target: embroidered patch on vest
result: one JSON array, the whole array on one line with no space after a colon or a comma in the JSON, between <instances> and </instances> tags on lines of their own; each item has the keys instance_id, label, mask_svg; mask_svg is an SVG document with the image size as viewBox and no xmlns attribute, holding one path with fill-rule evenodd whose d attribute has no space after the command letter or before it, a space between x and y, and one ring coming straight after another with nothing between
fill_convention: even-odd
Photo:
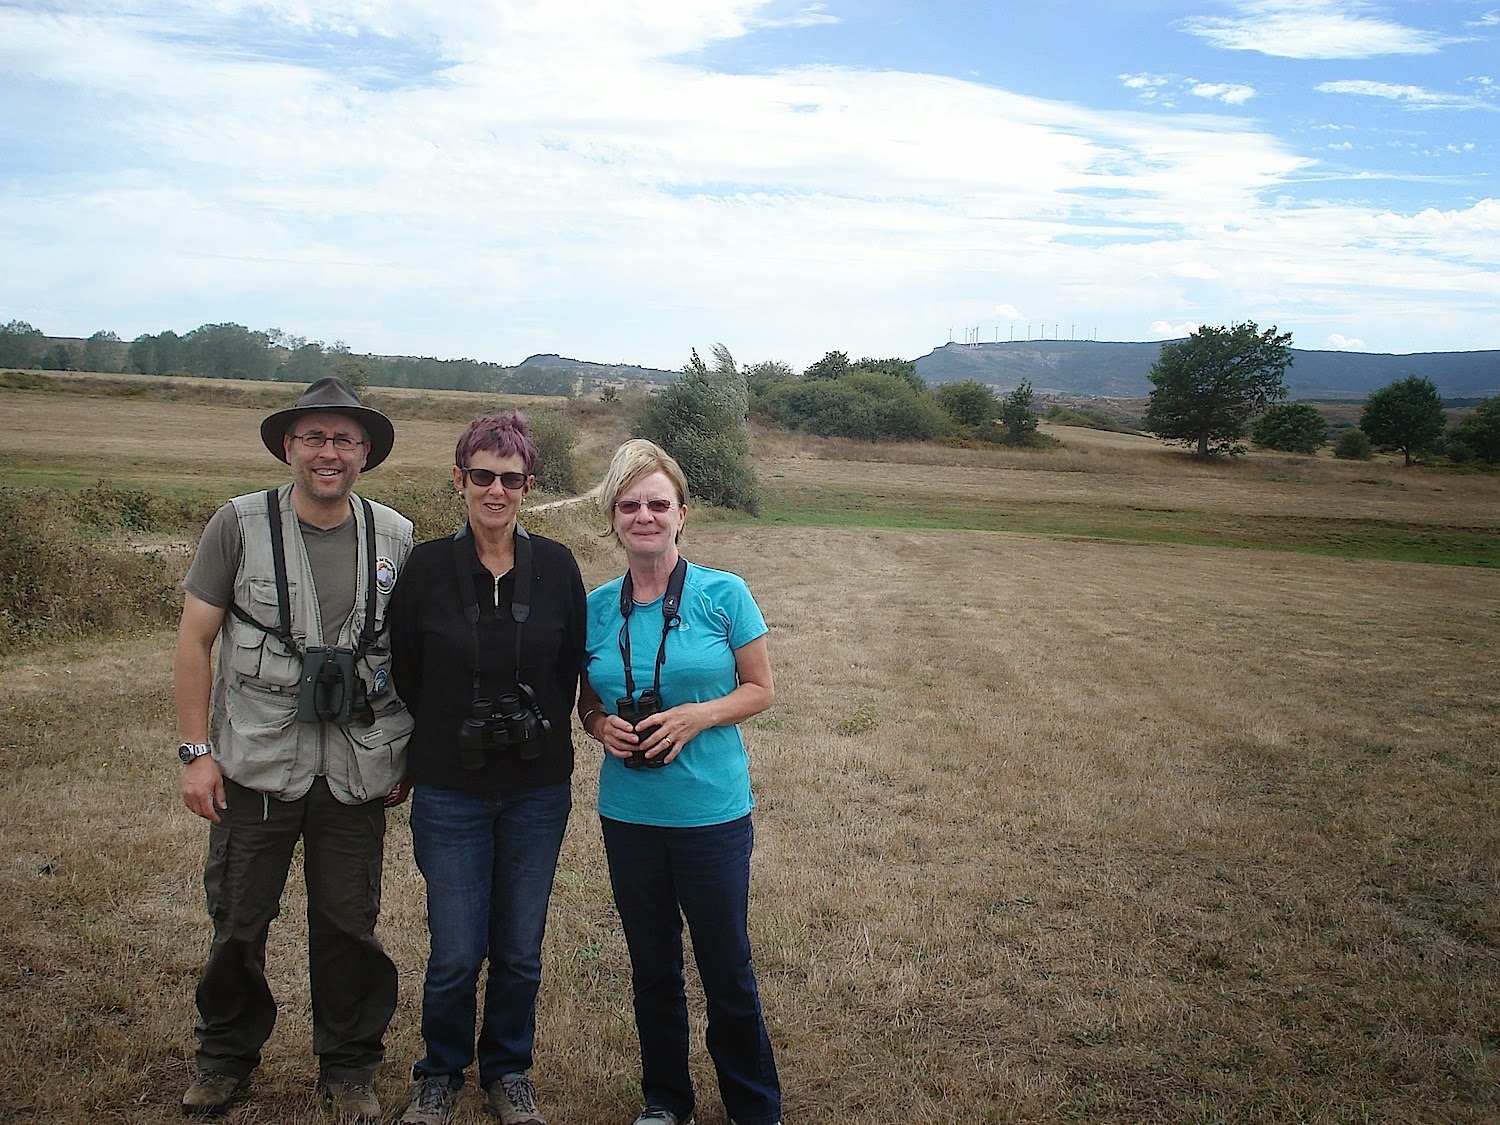
<instances>
[{"instance_id":1,"label":"embroidered patch on vest","mask_svg":"<svg viewBox=\"0 0 1500 1125\"><path fill-rule=\"evenodd\" d=\"M376 586L378 593L387 594L391 593L396 582L397 574L396 566L393 560L387 557L382 556L377 559L376 568Z\"/></svg>"},{"instance_id":2,"label":"embroidered patch on vest","mask_svg":"<svg viewBox=\"0 0 1500 1125\"><path fill-rule=\"evenodd\" d=\"M369 694L373 696L378 696L384 694L388 685L388 676L386 668L382 667L375 670L370 687Z\"/></svg>"}]
</instances>

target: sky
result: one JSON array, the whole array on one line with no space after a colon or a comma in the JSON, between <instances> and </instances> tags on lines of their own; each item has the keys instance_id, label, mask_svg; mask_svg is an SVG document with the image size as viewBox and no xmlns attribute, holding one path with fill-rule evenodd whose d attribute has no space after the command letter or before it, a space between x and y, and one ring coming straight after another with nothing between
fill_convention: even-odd
<instances>
[{"instance_id":1,"label":"sky","mask_svg":"<svg viewBox=\"0 0 1500 1125\"><path fill-rule=\"evenodd\" d=\"M1152 341L1245 321L1291 333L1294 348L1398 353L1500 349L1500 0L1130 0L1024 4L965 0L265 0L0 0L0 324L19 319L52 336L112 331L125 338L225 321L373 353L517 363L535 353L673 369L721 342L743 363L774 359L800 370L825 354L916 358L948 342L1054 339Z\"/></svg>"}]
</instances>

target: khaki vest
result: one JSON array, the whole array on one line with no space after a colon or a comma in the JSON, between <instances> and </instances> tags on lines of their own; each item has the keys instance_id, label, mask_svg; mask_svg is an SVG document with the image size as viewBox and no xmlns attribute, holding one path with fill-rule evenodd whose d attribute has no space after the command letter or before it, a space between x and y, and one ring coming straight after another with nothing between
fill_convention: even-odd
<instances>
[{"instance_id":1,"label":"khaki vest","mask_svg":"<svg viewBox=\"0 0 1500 1125\"><path fill-rule=\"evenodd\" d=\"M364 505L351 495L358 547L354 609L337 637L324 638L313 579L288 483L278 491L291 611L291 633L302 650L313 644L355 648L364 623L366 598L375 597L377 638L357 664L374 716L373 723L356 720L345 727L323 722L298 722L296 716L302 660L273 633L242 621L232 611L225 614L213 693L211 735L223 774L239 784L281 800L295 800L308 792L316 776L325 776L333 795L349 805L385 797L404 777L406 747L414 720L392 688L389 669L390 643L385 619L391 591L412 547L413 524L391 508L374 503L376 586L371 591ZM240 524L244 555L233 587L236 606L270 630L277 629L278 602L266 498L262 491L232 500Z\"/></svg>"}]
</instances>

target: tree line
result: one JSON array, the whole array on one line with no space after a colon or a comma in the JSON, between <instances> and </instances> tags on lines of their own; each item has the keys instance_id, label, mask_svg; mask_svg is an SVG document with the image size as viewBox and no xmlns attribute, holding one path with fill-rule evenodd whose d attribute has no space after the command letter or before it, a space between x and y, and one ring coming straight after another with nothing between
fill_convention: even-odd
<instances>
[{"instance_id":1,"label":"tree line","mask_svg":"<svg viewBox=\"0 0 1500 1125\"><path fill-rule=\"evenodd\" d=\"M171 330L138 336L127 344L112 332L100 331L81 343L53 341L22 320L0 325L0 366L20 369L69 370L306 383L334 374L358 388L378 386L564 396L576 392L576 381L570 373L554 369L517 369L478 360L356 355L341 340L330 345L274 329L256 331L235 323L207 324L181 335Z\"/></svg>"},{"instance_id":2,"label":"tree line","mask_svg":"<svg viewBox=\"0 0 1500 1125\"><path fill-rule=\"evenodd\" d=\"M1311 403L1286 403L1285 371L1293 363L1289 334L1279 334L1274 327L1262 332L1253 321L1226 327L1202 327L1185 340L1164 345L1148 377L1152 387L1142 425L1164 440L1189 445L1202 457L1242 454L1246 436L1263 448L1313 454L1330 440L1330 426ZM1424 455L1443 456L1454 463L1481 462L1493 466L1500 458L1500 398L1488 398L1450 429L1441 396L1431 379L1414 373L1372 392L1365 402L1357 428L1341 435L1334 447L1335 457L1367 460L1376 448L1402 452L1406 466Z\"/></svg>"}]
</instances>

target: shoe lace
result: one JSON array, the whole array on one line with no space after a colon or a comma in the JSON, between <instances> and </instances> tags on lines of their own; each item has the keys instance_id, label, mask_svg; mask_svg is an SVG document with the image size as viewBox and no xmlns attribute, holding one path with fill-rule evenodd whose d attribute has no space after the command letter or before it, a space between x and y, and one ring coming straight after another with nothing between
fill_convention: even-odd
<instances>
[{"instance_id":1,"label":"shoe lace","mask_svg":"<svg viewBox=\"0 0 1500 1125\"><path fill-rule=\"evenodd\" d=\"M444 1107L449 1096L450 1088L444 1080L436 1078L430 1078L423 1081L418 1092L418 1107L424 1110L437 1109Z\"/></svg>"},{"instance_id":2,"label":"shoe lace","mask_svg":"<svg viewBox=\"0 0 1500 1125\"><path fill-rule=\"evenodd\" d=\"M518 1073L504 1076L500 1079L503 1092L512 1105L524 1112L533 1113L537 1110L534 1085L527 1075Z\"/></svg>"}]
</instances>

